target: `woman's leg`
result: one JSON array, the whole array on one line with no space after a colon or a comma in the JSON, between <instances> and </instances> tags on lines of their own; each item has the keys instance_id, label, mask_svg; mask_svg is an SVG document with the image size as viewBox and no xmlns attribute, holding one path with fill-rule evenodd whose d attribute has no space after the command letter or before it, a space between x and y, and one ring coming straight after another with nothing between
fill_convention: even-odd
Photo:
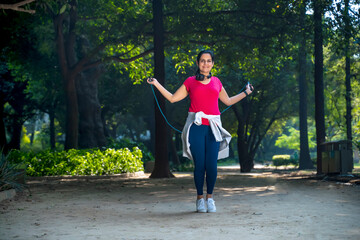
<instances>
[{"instance_id":1,"label":"woman's leg","mask_svg":"<svg viewBox=\"0 0 360 240\"><path fill-rule=\"evenodd\" d=\"M209 128L206 135L206 140L205 149L206 147L205 156L205 166L206 172L207 194L207 198L211 198L217 177L217 167L218 153L220 145L220 143L215 141L216 140L212 132L210 126Z\"/></svg>"},{"instance_id":2,"label":"woman's leg","mask_svg":"<svg viewBox=\"0 0 360 240\"><path fill-rule=\"evenodd\" d=\"M198 198L201 198L203 194L203 190L205 173L205 137L206 129L210 127L202 125L198 126L195 124L193 124L190 129L189 136L190 149L194 160L194 180L197 191Z\"/></svg>"}]
</instances>

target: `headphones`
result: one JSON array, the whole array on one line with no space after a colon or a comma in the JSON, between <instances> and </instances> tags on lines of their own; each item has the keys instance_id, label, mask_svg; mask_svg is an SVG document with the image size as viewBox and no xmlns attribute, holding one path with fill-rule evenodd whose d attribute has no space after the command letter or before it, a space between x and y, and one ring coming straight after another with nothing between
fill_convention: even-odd
<instances>
[{"instance_id":1,"label":"headphones","mask_svg":"<svg viewBox=\"0 0 360 240\"><path fill-rule=\"evenodd\" d=\"M205 75L202 74L198 71L197 70L195 77L196 75L196 80L201 81L203 81L205 78ZM207 77L206 75L207 78L211 78L212 74L211 73L211 71Z\"/></svg>"}]
</instances>

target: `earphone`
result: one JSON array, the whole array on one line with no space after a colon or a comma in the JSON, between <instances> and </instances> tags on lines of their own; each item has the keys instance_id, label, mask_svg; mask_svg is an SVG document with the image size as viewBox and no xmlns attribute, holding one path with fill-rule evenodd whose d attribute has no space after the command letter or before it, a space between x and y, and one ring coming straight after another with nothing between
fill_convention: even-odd
<instances>
[{"instance_id":1,"label":"earphone","mask_svg":"<svg viewBox=\"0 0 360 240\"><path fill-rule=\"evenodd\" d=\"M201 81L203 81L205 79L205 75L201 74L202 73L197 72L195 76L196 76L196 80ZM207 78L211 78L212 74L211 73L211 71L208 76L207 77Z\"/></svg>"}]
</instances>

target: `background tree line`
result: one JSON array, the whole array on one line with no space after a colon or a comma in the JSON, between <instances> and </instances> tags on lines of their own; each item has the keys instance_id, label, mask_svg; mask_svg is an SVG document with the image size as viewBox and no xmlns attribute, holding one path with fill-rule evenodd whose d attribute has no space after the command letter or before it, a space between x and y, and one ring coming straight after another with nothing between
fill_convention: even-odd
<instances>
[{"instance_id":1,"label":"background tree line","mask_svg":"<svg viewBox=\"0 0 360 240\"><path fill-rule=\"evenodd\" d=\"M199 50L206 48L214 49L216 55L214 74L220 77L230 96L238 93L249 80L255 86L256 92L251 97L232 107L222 115L225 127L238 139L232 151L236 152L243 172L251 171L254 165L254 159L265 160L275 151L275 142L278 138L297 134L292 129L298 130L300 157L300 168L311 168L309 142L317 141L317 146L328 140L346 139L359 142L359 28L359 1L257 1L243 0L223 1L219 0L185 1L160 0L148 1L89 1L73 0L43 1L31 2L28 7L37 10L35 14L6 10L1 13L2 30L1 51L1 130L0 143L3 150L18 149L25 129L29 137L42 136L44 147L87 148L107 146L107 138L128 137L135 141L144 141L154 153L156 162L152 177L170 177L169 158L175 162L184 161L177 155L181 148L178 133L170 129L154 104L151 90L143 81L149 76L155 76L172 91L179 87L187 76L194 74L196 69L195 58ZM160 105L171 123L181 130L187 114L187 100L170 106L158 95ZM37 134L35 124L45 116L47 121ZM315 134L310 133L311 129L317 129Z\"/></svg>"}]
</instances>

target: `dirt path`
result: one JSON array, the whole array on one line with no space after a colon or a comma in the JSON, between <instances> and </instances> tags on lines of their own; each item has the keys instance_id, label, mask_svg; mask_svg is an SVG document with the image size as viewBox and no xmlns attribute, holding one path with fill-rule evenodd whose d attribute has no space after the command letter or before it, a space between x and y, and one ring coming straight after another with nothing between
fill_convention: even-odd
<instances>
[{"instance_id":1,"label":"dirt path","mask_svg":"<svg viewBox=\"0 0 360 240\"><path fill-rule=\"evenodd\" d=\"M360 186L306 179L295 174L275 174L270 172L247 174L241 174L236 171L220 171L215 191L217 213L200 214L195 212L195 193L192 174L177 174L175 179L149 179L147 175L125 178L117 176L100 178L92 177L80 178L30 179L29 183L32 194L24 194L12 200L3 201L0 205L0 239L103 239L197 239L201 238L216 239L360 239Z\"/></svg>"}]
</instances>

